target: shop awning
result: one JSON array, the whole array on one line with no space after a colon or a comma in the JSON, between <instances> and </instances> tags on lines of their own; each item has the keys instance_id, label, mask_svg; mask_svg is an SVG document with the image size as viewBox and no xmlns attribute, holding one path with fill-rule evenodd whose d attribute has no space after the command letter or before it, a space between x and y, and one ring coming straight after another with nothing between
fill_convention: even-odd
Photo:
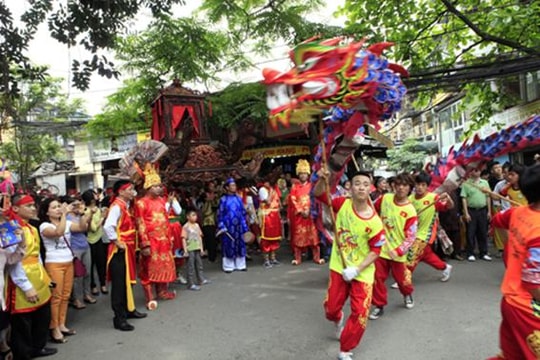
<instances>
[{"instance_id":1,"label":"shop awning","mask_svg":"<svg viewBox=\"0 0 540 360\"><path fill-rule=\"evenodd\" d=\"M256 154L261 153L263 154L264 158L274 158L311 155L311 150L309 146L303 145L280 145L276 146L257 148L244 150L240 160L244 161L253 159Z\"/></svg>"}]
</instances>

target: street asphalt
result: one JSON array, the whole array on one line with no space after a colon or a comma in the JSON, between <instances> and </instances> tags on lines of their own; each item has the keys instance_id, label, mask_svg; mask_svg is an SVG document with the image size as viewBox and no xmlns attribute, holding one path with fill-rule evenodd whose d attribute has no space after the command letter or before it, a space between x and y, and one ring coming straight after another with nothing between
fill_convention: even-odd
<instances>
[{"instance_id":1,"label":"street asphalt","mask_svg":"<svg viewBox=\"0 0 540 360\"><path fill-rule=\"evenodd\" d=\"M135 327L134 332L121 332L112 328L112 314L108 295L99 295L97 304L88 306L85 310L69 309L68 326L77 330L78 334L69 338L68 344L50 345L59 349L58 354L50 359L152 360L243 360L336 359L340 345L335 337L334 325L325 319L322 305L327 287L328 267L307 261L298 266L291 266L288 247L281 250L282 266L264 270L261 255L254 255L247 272L223 273L219 264L204 263L206 274L212 283L203 287L201 291L188 291L184 285L173 285L179 294L175 300L160 302L158 309L149 313L148 318L130 321ZM369 322L365 335L354 353L354 359L379 360L449 360L453 359L480 360L496 354L498 350L498 338L500 293L499 286L505 269L500 258L493 261L450 262L454 267L452 277L446 284L439 281L440 273L424 264L420 265L414 275L415 290L414 294L415 308L406 310L398 290L389 290L389 303L380 319ZM137 309L146 311L140 285L135 285Z\"/></svg>"}]
</instances>

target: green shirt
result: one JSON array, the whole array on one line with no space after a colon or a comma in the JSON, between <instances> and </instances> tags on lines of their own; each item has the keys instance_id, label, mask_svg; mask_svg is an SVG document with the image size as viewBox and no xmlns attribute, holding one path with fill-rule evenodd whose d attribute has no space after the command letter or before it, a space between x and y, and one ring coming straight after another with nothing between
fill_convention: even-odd
<instances>
[{"instance_id":1,"label":"green shirt","mask_svg":"<svg viewBox=\"0 0 540 360\"><path fill-rule=\"evenodd\" d=\"M97 243L101 238L103 234L102 219L102 211L98 208L96 212L92 215L91 222L87 231L87 239L88 243L93 244ZM85 214L90 213L91 209L86 209Z\"/></svg>"},{"instance_id":2,"label":"green shirt","mask_svg":"<svg viewBox=\"0 0 540 360\"><path fill-rule=\"evenodd\" d=\"M476 187L471 185L471 183L475 184L475 185L485 189L490 190L489 182L480 178L475 183L471 178L464 183L463 183L460 196L466 199L468 208L478 209L486 207L488 199L488 195L484 194L481 190Z\"/></svg>"}]
</instances>

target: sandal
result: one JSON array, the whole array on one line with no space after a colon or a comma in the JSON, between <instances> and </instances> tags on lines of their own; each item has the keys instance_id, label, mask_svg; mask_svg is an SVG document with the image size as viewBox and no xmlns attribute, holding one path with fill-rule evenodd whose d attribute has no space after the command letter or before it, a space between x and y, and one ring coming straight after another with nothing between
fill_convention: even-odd
<instances>
[{"instance_id":1,"label":"sandal","mask_svg":"<svg viewBox=\"0 0 540 360\"><path fill-rule=\"evenodd\" d=\"M86 305L85 305L81 302L78 300L76 300L71 303L71 306L77 310L81 310L86 308Z\"/></svg>"},{"instance_id":2,"label":"sandal","mask_svg":"<svg viewBox=\"0 0 540 360\"><path fill-rule=\"evenodd\" d=\"M97 287L93 287L91 291L91 294L95 296L99 295L99 289Z\"/></svg>"},{"instance_id":3,"label":"sandal","mask_svg":"<svg viewBox=\"0 0 540 360\"><path fill-rule=\"evenodd\" d=\"M98 301L94 298L90 297L86 297L83 299L85 303L90 304L94 304Z\"/></svg>"},{"instance_id":4,"label":"sandal","mask_svg":"<svg viewBox=\"0 0 540 360\"><path fill-rule=\"evenodd\" d=\"M67 342L67 338L66 340L65 337L57 338L54 337L54 333L52 329L50 332L50 336L51 342L58 344L62 344Z\"/></svg>"},{"instance_id":5,"label":"sandal","mask_svg":"<svg viewBox=\"0 0 540 360\"><path fill-rule=\"evenodd\" d=\"M65 336L72 336L77 334L78 333L74 330L72 329L68 329L65 331L61 331L61 333Z\"/></svg>"},{"instance_id":6,"label":"sandal","mask_svg":"<svg viewBox=\"0 0 540 360\"><path fill-rule=\"evenodd\" d=\"M101 293L104 294L108 294L108 288L105 286L101 286Z\"/></svg>"}]
</instances>

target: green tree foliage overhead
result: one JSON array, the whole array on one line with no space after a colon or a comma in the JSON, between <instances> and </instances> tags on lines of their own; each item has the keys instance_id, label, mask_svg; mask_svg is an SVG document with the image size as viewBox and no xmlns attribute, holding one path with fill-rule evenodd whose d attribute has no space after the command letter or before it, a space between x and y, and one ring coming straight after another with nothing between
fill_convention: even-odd
<instances>
[{"instance_id":1,"label":"green tree foliage overhead","mask_svg":"<svg viewBox=\"0 0 540 360\"><path fill-rule=\"evenodd\" d=\"M118 91L107 97L107 102L102 112L87 123L85 127L91 137L95 139L109 139L121 135L141 131L149 128L150 119L151 113L149 104L149 100L155 92L155 88L143 79L139 78L132 78L125 81Z\"/></svg>"},{"instance_id":2,"label":"green tree foliage overhead","mask_svg":"<svg viewBox=\"0 0 540 360\"><path fill-rule=\"evenodd\" d=\"M295 44L317 35L325 37L331 37L344 34L343 28L307 21L306 15L320 9L325 2L321 0L241 0L233 1L211 0L204 0L200 10L212 23L224 22L231 33L242 42L250 42L259 53L268 53L278 40L291 45Z\"/></svg>"},{"instance_id":3,"label":"green tree foliage overhead","mask_svg":"<svg viewBox=\"0 0 540 360\"><path fill-rule=\"evenodd\" d=\"M428 82L419 86L417 107L425 106L434 93L441 90L459 92L467 89L466 97L463 102L466 106L476 103L471 114L472 120L479 124L485 123L497 108L495 104L504 107L512 100L501 85L499 92L483 84L489 76L477 76L490 67L499 71L490 78L498 78L498 84L506 76L510 76L514 70L520 71L520 66L502 67L502 60L520 58L533 60L533 68L538 69L540 54L540 28L537 23L540 16L540 2L528 0L460 0L459 2L447 0L383 0L379 1L347 0L340 13L348 17L346 28L359 36L367 36L370 42L389 41L396 43L388 54L391 59L406 66L412 74L412 83L421 78L428 79ZM458 72L466 75L459 77L455 76Z\"/></svg>"},{"instance_id":4,"label":"green tree foliage overhead","mask_svg":"<svg viewBox=\"0 0 540 360\"><path fill-rule=\"evenodd\" d=\"M249 54L261 54L267 52L279 42L286 42L292 45L315 35L334 36L343 34L343 29L307 21L304 16L322 3L318 0L302 1L206 1L193 18L173 18L169 16L160 16L144 31L117 39L116 57L122 61L123 67L134 79L125 82L118 95L111 96L102 114L98 115L87 127L93 135L107 137L118 134L119 130L129 131L138 128L148 117L149 103L157 94L158 88L168 85L175 76L184 83L194 83L209 87L217 82L221 71L237 72L256 67L249 58ZM229 127L246 117L258 121L266 110L263 86L252 84L234 84L212 98L214 115L209 121L220 126Z\"/></svg>"},{"instance_id":5,"label":"green tree foliage overhead","mask_svg":"<svg viewBox=\"0 0 540 360\"><path fill-rule=\"evenodd\" d=\"M81 99L69 100L61 91L61 79L57 79L46 76L41 82L26 83L17 78L18 83L23 84L21 93L11 105L19 117L13 118L4 114L2 121L0 152L7 160L11 170L15 171L19 176L21 184L26 184L29 176L36 167L47 160L58 157L62 155L62 149L56 140L56 136L71 136L78 130L73 127L72 120L83 111L83 104ZM0 98L5 100L6 96Z\"/></svg>"},{"instance_id":6,"label":"green tree foliage overhead","mask_svg":"<svg viewBox=\"0 0 540 360\"><path fill-rule=\"evenodd\" d=\"M266 90L263 84L259 83L248 83L244 84L238 83L234 83L218 93L210 97L213 115L210 120L212 123L224 128L229 128L245 119L249 119L262 124L268 120L268 110L266 106Z\"/></svg>"},{"instance_id":7,"label":"green tree foliage overhead","mask_svg":"<svg viewBox=\"0 0 540 360\"><path fill-rule=\"evenodd\" d=\"M148 121L150 114L150 103L157 95L159 89L169 84L175 77L184 82L195 82L203 83L217 80L216 73L225 68L236 70L247 67L248 63L237 43L225 32L211 29L211 24L191 18L182 18L174 19L168 16L161 16L150 24L145 31L118 39L116 50L117 57L123 62L123 69L133 77L125 81L118 91L109 97L103 112L88 124L87 128L94 137L112 137L148 127Z\"/></svg>"},{"instance_id":8,"label":"green tree foliage overhead","mask_svg":"<svg viewBox=\"0 0 540 360\"><path fill-rule=\"evenodd\" d=\"M19 25L14 22L12 10L6 1L0 1L0 71L2 92L17 90L17 85L14 78L9 76L9 68L14 65L20 67L29 78L38 75L44 76L41 69L32 65L26 54L30 42L34 37L38 28L42 23L47 22L51 37L68 46L82 45L90 54L88 59L74 59L72 65L74 86L81 90L86 90L89 86L91 74L95 72L102 76L111 77L117 77L118 73L113 63L99 52L104 49L112 49L117 36L125 32L128 22L143 10L150 10L155 17L170 13L174 4L185 5L185 0L72 0L65 2L50 0L34 0L25 3L26 11L22 14Z\"/></svg>"},{"instance_id":9,"label":"green tree foliage overhead","mask_svg":"<svg viewBox=\"0 0 540 360\"><path fill-rule=\"evenodd\" d=\"M415 139L407 139L401 146L386 150L388 158L387 163L388 170L393 170L397 172L410 172L416 169L422 168L424 161L429 152Z\"/></svg>"}]
</instances>

